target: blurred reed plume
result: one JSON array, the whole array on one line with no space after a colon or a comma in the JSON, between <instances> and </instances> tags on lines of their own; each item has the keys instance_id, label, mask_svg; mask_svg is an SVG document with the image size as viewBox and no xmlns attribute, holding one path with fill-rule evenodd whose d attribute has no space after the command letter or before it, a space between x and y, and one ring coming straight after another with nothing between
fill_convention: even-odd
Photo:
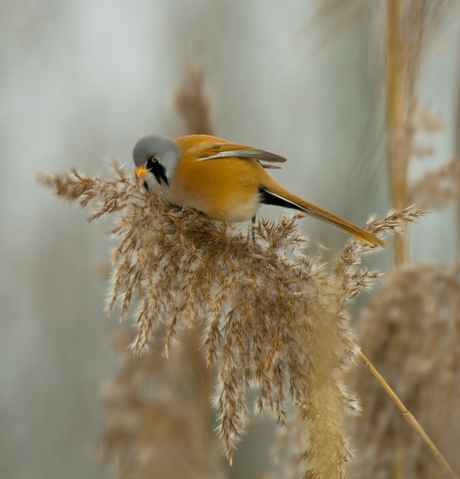
<instances>
[{"instance_id":1,"label":"blurred reed plume","mask_svg":"<svg viewBox=\"0 0 460 479\"><path fill-rule=\"evenodd\" d=\"M460 367L460 299L459 264L449 270L433 265L421 265L403 269L393 275L369 308L359 325L358 333L363 349L374 365L388 381L400 398L411 411L437 445L453 469L460 472L458 449L460 441L460 389L458 383ZM399 411L387 396L383 395L379 384L369 380L368 373L362 368L356 370L352 387L358 392L363 409L362 416L354 424L354 440L360 451L355 464L356 478L380 477L403 477L407 479L439 478L446 477L418 437L401 418Z\"/></svg>"},{"instance_id":2,"label":"blurred reed plume","mask_svg":"<svg viewBox=\"0 0 460 479\"><path fill-rule=\"evenodd\" d=\"M416 181L405 180L405 193L406 201L410 204L415 204L419 207L442 210L448 207L452 202L460 200L460 160L456 156L446 164L435 170L428 171L423 177ZM405 127L405 153L412 161L416 159L422 161L435 155L434 147L430 145L419 145L416 135L421 132L428 136L435 136L444 130L444 125L439 114L428 107L419 105L418 101L414 100L409 109Z\"/></svg>"},{"instance_id":3,"label":"blurred reed plume","mask_svg":"<svg viewBox=\"0 0 460 479\"><path fill-rule=\"evenodd\" d=\"M184 327L203 327L202 351L208 365L217 367L218 379L214 399L219 415L219 434L229 458L244 429L248 413L248 395L256 386L255 412L272 412L280 424L285 424L288 407L295 402L299 416L309 424L308 444L304 444L306 477L319 478L342 477L344 465L352 455L341 425L342 410L356 411L355 399L344 388L342 377L356 350L346 308L347 302L372 284L379 273L359 267L362 257L376 248L353 241L341 252L329 272L319 260L300 255L299 249L306 242L297 229L298 215L273 221L260 221L254 227L256 238L232 224L213 221L195 210L174 208L155 194L146 194L135 174L127 175L121 167L112 163L117 178L107 181L73 172L53 175L41 174L39 181L54 191L55 195L82 206L92 203L95 209L90 221L115 212L116 227L109 233L119 241L113 255L112 287L108 309L119 303L123 318L134 308L137 330L132 349L139 354L165 329L164 352L168 356L173 342ZM366 227L375 234L401 229L408 222L417 220L420 213L410 208L370 222Z\"/></svg>"},{"instance_id":4,"label":"blurred reed plume","mask_svg":"<svg viewBox=\"0 0 460 479\"><path fill-rule=\"evenodd\" d=\"M270 467L261 479L289 479L302 477L305 469L304 445L308 442L309 430L307 426L300 416L295 416L290 418L285 428L278 428L275 443L271 451L271 462Z\"/></svg>"},{"instance_id":5,"label":"blurred reed plume","mask_svg":"<svg viewBox=\"0 0 460 479\"><path fill-rule=\"evenodd\" d=\"M415 182L410 182L408 186L408 202L415 203L420 207L442 210L446 208L454 202L460 200L460 158L454 157L445 165L436 170L429 171L420 179ZM444 130L444 125L439 113L434 112L431 108L414 105L413 112L410 118L411 128L412 134L410 143L412 151L412 157L422 160L435 154L433 146L423 146L418 145L414 138L416 132L421 131L428 135L434 135L438 134Z\"/></svg>"},{"instance_id":6,"label":"blurred reed plume","mask_svg":"<svg viewBox=\"0 0 460 479\"><path fill-rule=\"evenodd\" d=\"M203 330L198 324L197 328L182 329L178 334L179 343L172 347L168 359L163 356L161 341L156 342L150 353L133 358L128 347L133 338L133 334L125 332L119 334L115 342L116 351L125 357L124 367L115 380L107 381L100 387L100 394L106 405L106 420L105 433L101 443L105 464L115 466L116 477L125 479L170 478L184 477L200 479L218 479L224 476L218 471L222 455L222 446L210 427L215 418L209 399L215 384L215 369L207 367L204 355L197 349Z\"/></svg>"},{"instance_id":7,"label":"blurred reed plume","mask_svg":"<svg viewBox=\"0 0 460 479\"><path fill-rule=\"evenodd\" d=\"M176 108L181 115L187 129L191 133L213 135L213 129L211 125L210 114L210 102L205 90L204 72L200 61L197 57L198 53L194 53L184 80L181 86L177 91L175 97L175 104Z\"/></svg>"}]
</instances>

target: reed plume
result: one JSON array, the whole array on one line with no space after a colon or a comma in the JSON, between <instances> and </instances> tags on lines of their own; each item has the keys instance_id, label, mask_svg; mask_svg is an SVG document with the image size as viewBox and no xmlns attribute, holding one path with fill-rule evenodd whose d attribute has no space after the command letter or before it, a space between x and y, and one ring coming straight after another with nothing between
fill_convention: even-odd
<instances>
[{"instance_id":1,"label":"reed plume","mask_svg":"<svg viewBox=\"0 0 460 479\"><path fill-rule=\"evenodd\" d=\"M109 234L117 240L112 262L112 279L108 307L109 312L117 303L123 318L133 314L137 329L132 347L137 355L158 339L158 331L166 331L162 349L167 356L180 331L184 328L203 327L202 350L208 365L217 367L218 377L214 400L219 416L218 432L231 462L235 444L240 440L248 417L248 394L257 387L254 408L259 413L269 411L280 424L285 424L289 406L294 403L300 417L308 423L310 434L304 449L306 477L317 478L342 477L345 463L351 458L350 448L341 424L342 410L356 411L355 400L346 391L341 377L357 351L346 307L349 300L372 283L378 273L359 267L362 257L376 248L353 241L341 252L333 269L328 271L321 261L299 254L306 241L297 230L298 215L273 221L260 221L254 227L255 241L250 232L229 223L215 222L195 210L173 208L159 196L145 193L134 173L129 175L117 164L111 163L117 178L105 181L75 172L40 176L39 181L54 191L55 195L82 206L92 203L95 210L88 219L92 220L114 213L116 226ZM420 216L414 209L406 209L369 223L367 229L378 234L397 229Z\"/></svg>"}]
</instances>

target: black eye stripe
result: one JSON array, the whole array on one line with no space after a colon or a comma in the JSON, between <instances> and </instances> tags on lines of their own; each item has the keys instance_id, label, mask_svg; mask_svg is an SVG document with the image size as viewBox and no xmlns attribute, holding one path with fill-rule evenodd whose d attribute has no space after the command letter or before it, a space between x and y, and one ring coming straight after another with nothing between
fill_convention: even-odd
<instances>
[{"instance_id":1,"label":"black eye stripe","mask_svg":"<svg viewBox=\"0 0 460 479\"><path fill-rule=\"evenodd\" d=\"M147 162L147 169L151 170L152 169L154 168L154 164L158 162L158 158L156 157L151 157L153 158L149 158Z\"/></svg>"}]
</instances>

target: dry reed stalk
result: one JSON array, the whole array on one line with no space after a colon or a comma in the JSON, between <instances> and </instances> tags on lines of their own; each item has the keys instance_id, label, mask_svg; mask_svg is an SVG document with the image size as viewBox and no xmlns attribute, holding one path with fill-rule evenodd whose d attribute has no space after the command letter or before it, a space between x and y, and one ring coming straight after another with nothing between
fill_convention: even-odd
<instances>
[{"instance_id":1,"label":"dry reed stalk","mask_svg":"<svg viewBox=\"0 0 460 479\"><path fill-rule=\"evenodd\" d=\"M421 148L414 145L418 126L423 129L423 125L418 124L415 117L419 110L418 85L422 53L431 34L440 23L448 10L449 0L386 0L386 102L388 161L393 209L401 209L413 203L412 199L417 199L416 195L412 194L408 172L410 163L413 157L420 154ZM326 25L326 36L336 36L340 30L357 21L372 3L362 0L323 0L315 19ZM409 260L409 236L397 236L395 240L395 260L397 265L404 265ZM441 183L437 189L446 198L453 190L456 197L458 185L446 187L445 175L431 175L430 181L436 180ZM440 199L433 204L446 203Z\"/></svg>"},{"instance_id":2,"label":"dry reed stalk","mask_svg":"<svg viewBox=\"0 0 460 479\"><path fill-rule=\"evenodd\" d=\"M389 146L389 156L393 207L398 209L410 204L410 187L408 173L409 165L415 151L414 140L416 129L413 121L418 101L418 82L422 49L429 33L442 17L449 0L437 0L430 2L423 0L388 0L387 5L387 115ZM399 236L395 240L395 258L398 265L406 264L409 257L409 241L408 236L403 237Z\"/></svg>"},{"instance_id":3,"label":"dry reed stalk","mask_svg":"<svg viewBox=\"0 0 460 479\"><path fill-rule=\"evenodd\" d=\"M448 475L452 479L458 479L458 476L454 472L441 453L409 410L405 406L388 384L362 352L360 350L359 355L360 359L369 370L400 410L403 416L414 430L421 438L436 460ZM398 476L403 477L403 473L399 471Z\"/></svg>"},{"instance_id":4,"label":"dry reed stalk","mask_svg":"<svg viewBox=\"0 0 460 479\"><path fill-rule=\"evenodd\" d=\"M388 0L387 7L388 11L387 28L387 114L388 124L390 164L392 193L392 203L394 208L401 208L407 206L407 197L406 193L408 164L409 160L404 132L404 125L407 115L407 83L408 67L403 56L402 26L403 0ZM408 241L407 236L397 236L395 240L395 256L397 264L404 264L408 259Z\"/></svg>"},{"instance_id":5,"label":"dry reed stalk","mask_svg":"<svg viewBox=\"0 0 460 479\"><path fill-rule=\"evenodd\" d=\"M410 184L408 177L408 166L414 156L425 157L434 155L434 148L420 148L415 141L416 133L421 130L431 134L439 132L442 128L439 121L425 108L421 109L418 104L418 82L422 49L426 43L427 35L440 20L449 2L442 0L388 0L387 4L387 76L386 80L387 102L387 118L389 142L389 162L392 187L392 201L395 208L416 202L417 206L443 208L450 202L459 198L460 184L458 159L454 159L446 166L434 172L430 172L414 185ZM325 3L332 8L332 13L338 18L345 17L345 23L349 23L351 17L361 13L363 4L361 0L347 2L340 0L330 0ZM401 265L409 260L408 237L397 237L395 251L396 264ZM380 464L380 457L384 454L385 448L383 444L376 445L368 435L360 444L374 444L373 460ZM401 457L395 459L394 477L402 478L406 476L406 463ZM381 341L392 342L391 332L381 328L375 333ZM376 473L370 470L371 459L369 459L367 473L362 477L375 477ZM387 362L393 361L390 352L382 351ZM416 408L417 416L424 416L425 411ZM376 428L378 432L379 418L375 411ZM407 291L399 291L399 298L404 298ZM415 360L408 354L405 360L411 363ZM379 369L385 370L385 365L379 362ZM398 441L399 451L406 451ZM329 13L326 8L322 10L324 14ZM366 382L365 376L362 381Z\"/></svg>"},{"instance_id":6,"label":"dry reed stalk","mask_svg":"<svg viewBox=\"0 0 460 479\"><path fill-rule=\"evenodd\" d=\"M240 440L248 413L247 396L258 385L255 407L258 412L270 411L281 424L285 423L289 405L295 403L300 416L308 422L310 434L303 457L309 460L305 477L316 478L343 477L344 464L350 459L350 449L341 424L342 409L355 411L355 401L344 389L342 377L348 363L356 354L353 335L348 325L347 302L372 283L378 273L360 267L361 257L376 248L355 242L346 247L337 260L335 270L328 273L320 262L299 254L299 247L306 243L297 230L297 216L274 221L260 221L254 228L257 240L231 224L215 222L194 210L173 208L155 194L146 194L134 174L129 176L117 165L112 165L118 178L106 182L77 173L39 176L40 182L53 190L57 196L83 206L91 202L95 208L90 220L116 212L116 228L109 233L119 241L113 256L112 289L108 309L119 303L122 317L128 316L134 305L137 332L133 346L134 352L142 352L162 328L167 328L164 350L167 354L180 329L205 324L202 347L208 364L218 366L218 383L215 399L220 418L219 433L230 461L235 443ZM419 213L410 208L369 223L368 229L375 233L394 230L419 217Z\"/></svg>"},{"instance_id":7,"label":"dry reed stalk","mask_svg":"<svg viewBox=\"0 0 460 479\"><path fill-rule=\"evenodd\" d=\"M370 306L360 324L358 331L363 348L374 365L387 380L400 399L395 401L405 416L410 418L409 409L437 445L452 468L445 474L427 452L421 440L401 422L400 413L388 399L381 394L381 386L368 381L366 373L357 369L353 384L361 399L363 409L362 418L353 423L355 440L360 452L354 466L357 478L377 477L385 471L400 470L401 477L408 479L438 477L456 477L452 470L460 471L460 463L456 446L460 441L460 390L458 386L458 373L460 366L460 291L457 265L448 272L437 266L422 265L401 270L393 275ZM445 461L440 459L447 472ZM372 371L383 385L381 378Z\"/></svg>"}]
</instances>

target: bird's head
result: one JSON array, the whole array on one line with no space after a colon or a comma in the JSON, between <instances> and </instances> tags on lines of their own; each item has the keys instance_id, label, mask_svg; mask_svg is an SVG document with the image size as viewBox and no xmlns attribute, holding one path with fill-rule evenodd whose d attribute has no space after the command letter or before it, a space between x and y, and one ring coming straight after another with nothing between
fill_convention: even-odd
<instances>
[{"instance_id":1,"label":"bird's head","mask_svg":"<svg viewBox=\"0 0 460 479\"><path fill-rule=\"evenodd\" d=\"M147 190L153 190L157 185L164 186L169 186L171 178L182 154L180 148L174 141L164 137L156 136L149 136L141 139L136 145L133 152L133 157L135 165L137 169L137 177L145 179L145 186Z\"/></svg>"}]
</instances>

